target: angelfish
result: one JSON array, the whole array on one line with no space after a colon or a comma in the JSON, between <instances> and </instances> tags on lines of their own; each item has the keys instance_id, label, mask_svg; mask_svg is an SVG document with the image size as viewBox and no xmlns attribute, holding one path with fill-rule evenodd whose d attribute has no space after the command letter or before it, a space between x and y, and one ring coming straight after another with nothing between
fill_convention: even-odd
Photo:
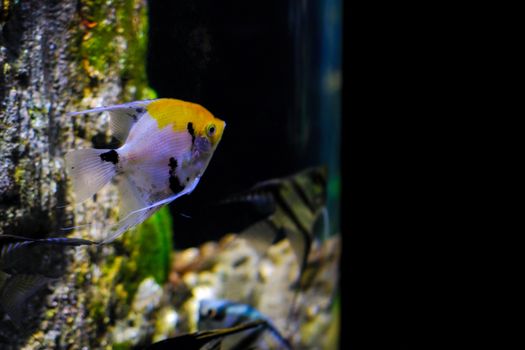
<instances>
[{"instance_id":1,"label":"angelfish","mask_svg":"<svg viewBox=\"0 0 525 350\"><path fill-rule=\"evenodd\" d=\"M291 345L281 334L277 328L270 319L252 306L223 299L204 299L200 301L199 307L198 328L201 331L218 328L228 327L232 327L256 320L262 320L265 322L264 326L243 332L224 340L221 349L226 350L239 350L251 348L264 349L277 349L288 350L293 349ZM264 337L267 333L271 337Z\"/></svg>"},{"instance_id":2,"label":"angelfish","mask_svg":"<svg viewBox=\"0 0 525 350\"><path fill-rule=\"evenodd\" d=\"M316 229L321 226L323 231L328 231L328 223L326 205L326 167L320 166L306 169L287 177L268 180L258 183L250 189L242 193L231 196L220 203L225 204L246 203L257 209L261 214L262 218L241 231L239 236L249 241L262 256L272 243L284 237L288 239L297 259L299 266L298 282L305 269L313 241L318 239ZM324 236L328 236L328 232L323 232Z\"/></svg>"},{"instance_id":3,"label":"angelfish","mask_svg":"<svg viewBox=\"0 0 525 350\"><path fill-rule=\"evenodd\" d=\"M110 128L113 136L124 143L119 149L82 149L69 152L65 155L67 168L71 178L77 203L87 200L113 179L116 181L120 196L119 220L110 230L107 237L99 243L111 242L130 228L142 222L162 206L194 190L203 174L222 136L226 123L215 117L205 108L197 104L174 99L162 99L139 101L69 113L70 116L92 113L108 112L110 117Z\"/></svg>"}]
</instances>

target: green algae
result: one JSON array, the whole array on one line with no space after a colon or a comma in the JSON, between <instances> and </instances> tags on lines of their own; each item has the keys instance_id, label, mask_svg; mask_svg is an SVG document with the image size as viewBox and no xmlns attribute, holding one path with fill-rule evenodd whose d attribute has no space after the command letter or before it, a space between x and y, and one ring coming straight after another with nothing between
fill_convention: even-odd
<instances>
[{"instance_id":1,"label":"green algae","mask_svg":"<svg viewBox=\"0 0 525 350\"><path fill-rule=\"evenodd\" d=\"M80 39L81 43L79 52L83 70L90 79L90 87L97 86L97 81L103 80L111 72L115 72L122 84L122 100L131 100L151 98L152 91L149 89L145 67L145 62L147 51L148 16L147 7L142 0L118 0L110 2L103 0L83 0L79 12L82 30ZM88 88L84 90L84 95L93 94L92 89Z\"/></svg>"},{"instance_id":2,"label":"green algae","mask_svg":"<svg viewBox=\"0 0 525 350\"><path fill-rule=\"evenodd\" d=\"M170 267L172 246L172 220L170 214L169 209L166 205L136 228L125 234L123 242L129 253L129 257L121 273L121 277L124 284L124 289L127 293L127 302L130 303L140 283L147 277L152 276L159 285L164 284L168 277Z\"/></svg>"},{"instance_id":3,"label":"green algae","mask_svg":"<svg viewBox=\"0 0 525 350\"><path fill-rule=\"evenodd\" d=\"M116 278L121 270L123 263L123 256L116 256L101 266L101 273L100 277L94 279L93 282L98 287L96 291L90 299L89 312L91 319L100 324L104 323L106 317L108 304L112 297L114 297L113 289Z\"/></svg>"},{"instance_id":4,"label":"green algae","mask_svg":"<svg viewBox=\"0 0 525 350\"><path fill-rule=\"evenodd\" d=\"M326 333L324 344L323 348L327 350L334 349L338 348L341 325L340 321L341 317L341 311L340 294L338 293L332 305L331 314L331 322Z\"/></svg>"},{"instance_id":5,"label":"green algae","mask_svg":"<svg viewBox=\"0 0 525 350\"><path fill-rule=\"evenodd\" d=\"M124 85L124 94L128 96L134 96L138 99L149 98L147 88L148 84L144 61L145 63L147 52L147 35L148 31L147 10L146 5L140 8L139 17L143 20L137 20L137 17L128 16L138 7L136 1L128 1L124 3L123 10L117 13L117 23L121 23L122 27L124 33L136 33L136 36L127 40L128 44L127 50L133 52L133 55L125 55L121 58L123 63L122 78Z\"/></svg>"},{"instance_id":6,"label":"green algae","mask_svg":"<svg viewBox=\"0 0 525 350\"><path fill-rule=\"evenodd\" d=\"M152 278L160 287L167 281L171 265L172 239L172 222L169 209L166 205L141 224L127 232L116 242L118 254L111 255L99 264L101 272L91 281L96 287L88 298L88 306L90 322L97 327L110 328L110 333L121 332L122 324L137 325L143 312L134 308L134 300L140 285L148 278ZM136 345L133 340L120 339L111 344L113 349L129 349Z\"/></svg>"},{"instance_id":7,"label":"green algae","mask_svg":"<svg viewBox=\"0 0 525 350\"><path fill-rule=\"evenodd\" d=\"M14 178L16 184L20 184L22 180L24 177L25 171L25 167L20 165L19 165L15 167Z\"/></svg>"},{"instance_id":8,"label":"green algae","mask_svg":"<svg viewBox=\"0 0 525 350\"><path fill-rule=\"evenodd\" d=\"M39 89L31 79L27 94L32 98L26 99L16 82L16 74L25 68L31 56L40 56L29 46L24 46L17 61L3 63L0 72L8 76L5 93L13 95L20 107L6 109L12 117L0 120L0 130L12 130L28 126L34 135L18 135L0 138L0 149L10 150L15 145L14 156L0 166L0 182L5 181L13 193L20 193L20 207L42 210L40 206L54 206L54 202L41 199L55 196L57 186L64 184L65 176L61 155L74 144L75 131L81 130L80 137L89 141L95 133L105 132L102 123L82 118L61 118L66 110L76 110L80 107L97 107L94 103L113 101L120 103L134 100L155 98L156 94L148 85L145 67L148 23L146 2L141 0L81 0L77 3L68 5L66 28L68 32L67 37L59 35L58 40L53 36L51 42L64 44L58 63L48 62L50 69L56 66L61 75L71 82L59 88L52 85L58 95L48 95L48 91ZM73 256L72 275L64 277L59 283L68 286L68 292L76 304L66 304L81 314L80 325L85 337L81 340L71 323L76 321L70 317L64 318L60 309L54 308L45 312L45 323L37 338L43 339L55 325L63 325L61 339L75 339L79 346L89 340L92 346L106 344L114 322L120 318L125 318L130 306L120 307L125 301L132 301L140 282L151 275L156 281L166 280L169 267L171 244L171 221L162 215L169 215L166 207L164 212L160 212L135 230L128 232L115 244L102 247L91 247ZM28 210L12 206L4 214L11 220L26 217L36 221ZM96 214L93 221L100 221L101 215L114 220L114 212L107 210L102 214ZM49 222L54 222L57 210L49 210ZM126 349L131 346L126 342L112 347ZM5 1L1 3L11 8L18 1ZM49 131L60 125L56 135ZM82 231L81 235L89 239L88 231ZM50 345L56 338L49 338L45 344ZM105 200L101 194L98 205ZM50 76L54 76L51 70L45 70Z\"/></svg>"},{"instance_id":9,"label":"green algae","mask_svg":"<svg viewBox=\"0 0 525 350\"><path fill-rule=\"evenodd\" d=\"M80 69L88 82L82 92L84 98L97 97L100 93L99 88L103 87L106 77L117 77L121 87L121 91L118 97L119 102L157 98L156 92L148 86L145 64L147 49L148 17L146 4L139 0L117 0L110 2L103 0L82 0L79 7L80 22L78 59L81 63ZM114 255L98 263L100 270L100 277L92 282L98 287L98 292L93 294L88 307L91 319L97 324L109 324L112 313L117 318L126 317L132 301L141 282L151 275L159 285L166 281L170 265L170 256L172 244L171 220L168 208L162 208L142 224L127 232L115 244L119 246ZM114 348L128 349L130 343L113 344ZM91 131L86 129L86 138L90 137Z\"/></svg>"},{"instance_id":10,"label":"green algae","mask_svg":"<svg viewBox=\"0 0 525 350\"><path fill-rule=\"evenodd\" d=\"M132 348L133 346L132 342L128 341L120 343L116 343L112 344L112 349L115 350L127 350Z\"/></svg>"},{"instance_id":11,"label":"green algae","mask_svg":"<svg viewBox=\"0 0 525 350\"><path fill-rule=\"evenodd\" d=\"M172 240L172 222L169 209L166 205L137 227L125 233L122 238L123 254L110 257L101 264L101 275L92 282L98 286L96 295L92 296L89 307L90 317L96 322L106 323L108 314L107 305L115 304L125 306L121 309L123 313L127 312L140 283L145 279L151 276L160 286L167 280L171 264Z\"/></svg>"}]
</instances>

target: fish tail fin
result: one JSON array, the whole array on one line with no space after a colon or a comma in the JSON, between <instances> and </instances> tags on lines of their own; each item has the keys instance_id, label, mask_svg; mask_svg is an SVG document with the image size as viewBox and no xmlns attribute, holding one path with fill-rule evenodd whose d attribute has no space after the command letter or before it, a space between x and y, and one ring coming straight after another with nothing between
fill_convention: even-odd
<instances>
[{"instance_id":1,"label":"fish tail fin","mask_svg":"<svg viewBox=\"0 0 525 350\"><path fill-rule=\"evenodd\" d=\"M112 179L116 174L118 159L118 154L117 150L101 149L82 149L72 151L66 154L65 158L66 162L67 170L72 179L73 189L76 196L76 202L79 203L84 201L92 196Z\"/></svg>"}]
</instances>

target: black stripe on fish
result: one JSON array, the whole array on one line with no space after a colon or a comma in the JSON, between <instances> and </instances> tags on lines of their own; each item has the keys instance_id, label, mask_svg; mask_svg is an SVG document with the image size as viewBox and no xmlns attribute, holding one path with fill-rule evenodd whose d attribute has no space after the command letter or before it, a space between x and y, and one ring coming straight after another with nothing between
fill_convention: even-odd
<instances>
[{"instance_id":1,"label":"black stripe on fish","mask_svg":"<svg viewBox=\"0 0 525 350\"><path fill-rule=\"evenodd\" d=\"M291 177L290 182L294 191L297 193L299 197L302 201L309 209L313 214L316 210L314 205L310 200L298 182L293 178L292 179Z\"/></svg>"},{"instance_id":2,"label":"black stripe on fish","mask_svg":"<svg viewBox=\"0 0 525 350\"><path fill-rule=\"evenodd\" d=\"M296 213L295 212L286 201L282 196L280 192L278 191L277 191L274 196L276 202L281 208L284 212L292 221L299 230L305 235L309 237L310 236L308 228L304 226L303 222L298 218Z\"/></svg>"},{"instance_id":3,"label":"black stripe on fish","mask_svg":"<svg viewBox=\"0 0 525 350\"><path fill-rule=\"evenodd\" d=\"M178 164L177 160L173 157L172 156L169 160L169 164L168 164L170 169L169 173L170 175L174 175Z\"/></svg>"},{"instance_id":4,"label":"black stripe on fish","mask_svg":"<svg viewBox=\"0 0 525 350\"><path fill-rule=\"evenodd\" d=\"M134 109L132 108L130 108L128 113L126 113L129 117L133 119L134 122L137 122L139 118L139 116L145 112L145 109L141 107L138 107Z\"/></svg>"},{"instance_id":5,"label":"black stripe on fish","mask_svg":"<svg viewBox=\"0 0 525 350\"><path fill-rule=\"evenodd\" d=\"M184 187L180 182L177 176L176 175L176 169L178 165L177 160L173 157L172 156L169 160L169 164L168 164L170 169L169 172L169 177L170 189L174 192L172 193L177 193L181 192L184 188Z\"/></svg>"},{"instance_id":6,"label":"black stripe on fish","mask_svg":"<svg viewBox=\"0 0 525 350\"><path fill-rule=\"evenodd\" d=\"M195 132L193 127L193 123L191 122L190 121L187 125L187 129L192 138L192 145L195 141Z\"/></svg>"},{"instance_id":7,"label":"black stripe on fish","mask_svg":"<svg viewBox=\"0 0 525 350\"><path fill-rule=\"evenodd\" d=\"M280 208L283 210L284 214L290 218L297 228L301 235L305 241L305 247L306 251L304 252L303 261L300 262L300 275L302 275L302 271L305 269L312 241L311 235L308 229L306 228L293 210L285 200L279 191L275 195L275 199Z\"/></svg>"},{"instance_id":8,"label":"black stripe on fish","mask_svg":"<svg viewBox=\"0 0 525 350\"><path fill-rule=\"evenodd\" d=\"M108 162L110 162L116 165L119 161L119 157L118 153L114 150L110 150L110 151L100 154L101 161L102 160Z\"/></svg>"},{"instance_id":9,"label":"black stripe on fish","mask_svg":"<svg viewBox=\"0 0 525 350\"><path fill-rule=\"evenodd\" d=\"M275 235L273 239L272 244L274 244L278 242L286 237L285 231L282 227L278 227L273 221L274 220L267 220L265 221L269 228L270 229L274 231L274 235Z\"/></svg>"},{"instance_id":10,"label":"black stripe on fish","mask_svg":"<svg viewBox=\"0 0 525 350\"><path fill-rule=\"evenodd\" d=\"M171 189L173 193L177 193L181 192L184 188L185 187L181 185L177 177L175 176L170 176L169 180L170 184L170 189Z\"/></svg>"}]
</instances>

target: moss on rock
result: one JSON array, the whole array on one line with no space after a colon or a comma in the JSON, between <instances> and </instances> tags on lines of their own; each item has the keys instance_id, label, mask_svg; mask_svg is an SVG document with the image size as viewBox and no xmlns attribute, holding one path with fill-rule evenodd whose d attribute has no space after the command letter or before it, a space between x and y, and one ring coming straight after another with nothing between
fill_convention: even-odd
<instances>
[{"instance_id":1,"label":"moss on rock","mask_svg":"<svg viewBox=\"0 0 525 350\"><path fill-rule=\"evenodd\" d=\"M148 25L146 0L58 0L51 2L6 2L0 22L4 34L0 39L0 159L0 200L3 206L0 216L0 233L23 234L37 236L56 236L68 234L89 239L101 239L106 227L117 220L118 195L113 185L98 191L96 201L88 201L78 206L64 206L73 202L64 166L64 154L71 149L92 147L94 137L110 141L107 115L69 118L67 112L111 104L157 97L148 86L145 63ZM171 244L171 223L166 208L135 230L125 233L123 237L111 245L74 248L63 262L67 273L29 302L27 322L33 322L33 337L19 334L6 320L0 320L0 349L66 348L71 349L94 348L111 348L115 323L129 318L129 301L134 300L142 282L151 276L159 285L166 280ZM70 232L59 228L85 224L91 225Z\"/></svg>"},{"instance_id":2,"label":"moss on rock","mask_svg":"<svg viewBox=\"0 0 525 350\"><path fill-rule=\"evenodd\" d=\"M84 101L90 101L97 98L105 80L119 78L118 83L121 89L120 96L120 101L127 101L156 98L155 92L149 88L146 73L145 64L147 48L148 16L146 3L142 0L117 0L113 1L101 0L83 0L79 6L80 28L78 39L79 43L78 47L72 47L72 52L78 59L83 74L84 86L82 93Z\"/></svg>"},{"instance_id":3,"label":"moss on rock","mask_svg":"<svg viewBox=\"0 0 525 350\"><path fill-rule=\"evenodd\" d=\"M131 301L139 284L147 277L152 276L158 284L162 285L167 279L169 273L172 247L172 220L169 212L169 208L165 206L136 228L127 233L123 239L123 243L129 257L121 272L121 277L124 284L123 288L127 293L127 299L128 303Z\"/></svg>"}]
</instances>

